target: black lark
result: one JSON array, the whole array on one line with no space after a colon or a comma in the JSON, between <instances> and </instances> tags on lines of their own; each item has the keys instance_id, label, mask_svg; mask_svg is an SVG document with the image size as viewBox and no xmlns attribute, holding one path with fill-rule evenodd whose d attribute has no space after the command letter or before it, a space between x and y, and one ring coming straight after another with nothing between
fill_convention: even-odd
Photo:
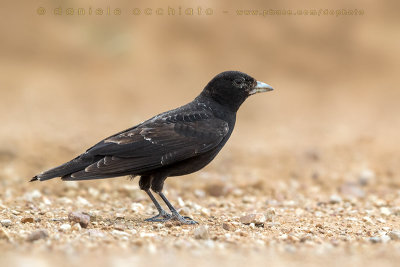
<instances>
[{"instance_id":1,"label":"black lark","mask_svg":"<svg viewBox=\"0 0 400 267\"><path fill-rule=\"evenodd\" d=\"M236 71L226 71L213 78L193 101L181 107L158 115L142 123L104 139L71 161L32 177L31 181L45 181L59 176L63 181L74 181L109 178L128 175L135 176L140 176L139 185L149 196L160 214L145 220L153 222L160 222L173 219L185 224L195 224L196 222L190 218L181 216L168 200L162 192L164 183L167 177L186 175L200 170L212 161L228 140L235 126L236 114L242 103L250 96L257 93L270 91L274 89L267 84L258 81L244 73ZM156 200L151 191L158 193L168 207L171 213L166 212Z\"/></svg>"}]
</instances>

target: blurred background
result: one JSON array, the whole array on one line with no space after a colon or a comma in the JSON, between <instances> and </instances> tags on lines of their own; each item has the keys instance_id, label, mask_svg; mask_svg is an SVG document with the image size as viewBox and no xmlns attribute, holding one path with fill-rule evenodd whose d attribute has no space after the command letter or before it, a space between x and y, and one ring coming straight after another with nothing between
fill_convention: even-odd
<instances>
[{"instance_id":1,"label":"blurred background","mask_svg":"<svg viewBox=\"0 0 400 267\"><path fill-rule=\"evenodd\" d=\"M240 109L234 134L215 161L203 171L186 177L167 180L167 190L185 198L194 199L193 191L216 183L229 184L250 193L257 189L257 195L276 200L295 199L299 191L317 201L333 194L363 197L372 194L395 205L398 201L400 156L398 150L400 122L399 87L400 44L399 1L330 1L325 3L312 1L180 1L159 2L151 1L99 1L32 1L25 3L2 1L0 12L0 195L6 206L35 188L50 198L66 195L66 186L57 180L42 184L27 184L28 180L37 173L71 159L99 140L159 113L191 101L216 74L226 70L239 70L273 86L276 91L251 97ZM265 10L361 10L364 15L258 15ZM79 183L77 191L84 196L91 187L109 192L132 183L120 178L108 181ZM358 191L344 187L350 183L358 183L361 178L370 183ZM106 13L109 7L112 15L88 15L90 9L100 8ZM177 15L189 8L194 9L194 15ZM247 10L258 11L257 15L237 15ZM67 8L74 8L74 15L67 15ZM144 15L146 8L152 8L152 15ZM158 8L163 8L163 15L154 14ZM54 15L54 8L60 8L61 15ZM78 15L78 8L85 9L85 15ZM131 14L134 8L140 11L140 15ZM112 14L117 9L121 10L121 15ZM167 15L172 8L176 15ZM319 189L309 191L310 185Z\"/></svg>"}]
</instances>

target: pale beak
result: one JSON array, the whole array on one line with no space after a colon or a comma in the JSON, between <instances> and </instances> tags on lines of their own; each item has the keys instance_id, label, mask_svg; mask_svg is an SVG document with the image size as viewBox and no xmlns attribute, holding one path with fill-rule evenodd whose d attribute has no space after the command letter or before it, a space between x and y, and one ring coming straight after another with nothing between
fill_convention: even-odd
<instances>
[{"instance_id":1,"label":"pale beak","mask_svg":"<svg viewBox=\"0 0 400 267\"><path fill-rule=\"evenodd\" d=\"M258 81L257 82L256 86L252 89L251 90L249 93L250 95L258 93L270 91L274 90L271 86L265 83Z\"/></svg>"}]
</instances>

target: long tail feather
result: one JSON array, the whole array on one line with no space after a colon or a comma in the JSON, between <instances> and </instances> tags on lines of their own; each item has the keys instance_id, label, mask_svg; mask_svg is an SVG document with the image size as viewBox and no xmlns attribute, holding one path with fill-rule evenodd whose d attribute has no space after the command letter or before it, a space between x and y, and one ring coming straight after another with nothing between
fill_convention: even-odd
<instances>
[{"instance_id":1,"label":"long tail feather","mask_svg":"<svg viewBox=\"0 0 400 267\"><path fill-rule=\"evenodd\" d=\"M58 177L66 176L67 175L81 170L85 168L91 164L102 158L101 156L97 157L90 156L85 153L68 162L63 164L59 166L43 172L42 173L35 176L30 180L30 182L37 181L43 181Z\"/></svg>"}]
</instances>

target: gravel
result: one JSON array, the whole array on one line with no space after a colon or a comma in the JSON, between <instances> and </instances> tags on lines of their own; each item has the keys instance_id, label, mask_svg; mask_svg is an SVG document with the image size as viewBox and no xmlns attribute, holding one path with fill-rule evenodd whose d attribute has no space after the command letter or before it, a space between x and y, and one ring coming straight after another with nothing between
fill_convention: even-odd
<instances>
[{"instance_id":1,"label":"gravel","mask_svg":"<svg viewBox=\"0 0 400 267\"><path fill-rule=\"evenodd\" d=\"M74 231L79 231L77 232L81 231L82 227L81 227L80 223L76 223L72 225L71 229Z\"/></svg>"},{"instance_id":2,"label":"gravel","mask_svg":"<svg viewBox=\"0 0 400 267\"><path fill-rule=\"evenodd\" d=\"M105 237L105 235L102 231L95 229L89 229L87 232L87 233L90 237L97 238L101 238Z\"/></svg>"},{"instance_id":3,"label":"gravel","mask_svg":"<svg viewBox=\"0 0 400 267\"><path fill-rule=\"evenodd\" d=\"M330 197L330 201L328 201L332 204L337 204L341 202L342 202L342 198L340 196L336 195L331 195Z\"/></svg>"},{"instance_id":4,"label":"gravel","mask_svg":"<svg viewBox=\"0 0 400 267\"><path fill-rule=\"evenodd\" d=\"M72 228L70 224L62 224L59 229L61 230L59 231L65 232L69 232L71 229Z\"/></svg>"},{"instance_id":5,"label":"gravel","mask_svg":"<svg viewBox=\"0 0 400 267\"><path fill-rule=\"evenodd\" d=\"M84 214L80 212L72 212L68 214L68 220L74 223L79 223L82 228L87 228L90 222L90 216L86 214Z\"/></svg>"},{"instance_id":6,"label":"gravel","mask_svg":"<svg viewBox=\"0 0 400 267\"><path fill-rule=\"evenodd\" d=\"M0 221L0 224L5 227L8 227L12 225L12 221L8 219L4 219Z\"/></svg>"},{"instance_id":7,"label":"gravel","mask_svg":"<svg viewBox=\"0 0 400 267\"><path fill-rule=\"evenodd\" d=\"M21 219L21 223L33 223L34 222L34 218L32 217L25 217Z\"/></svg>"},{"instance_id":8,"label":"gravel","mask_svg":"<svg viewBox=\"0 0 400 267\"><path fill-rule=\"evenodd\" d=\"M202 225L198 227L194 230L194 237L197 239L209 239L209 234L208 227L203 225Z\"/></svg>"},{"instance_id":9,"label":"gravel","mask_svg":"<svg viewBox=\"0 0 400 267\"><path fill-rule=\"evenodd\" d=\"M222 225L222 227L224 230L231 231L235 231L236 227L231 223L227 223L225 221Z\"/></svg>"},{"instance_id":10,"label":"gravel","mask_svg":"<svg viewBox=\"0 0 400 267\"><path fill-rule=\"evenodd\" d=\"M365 169L361 171L359 175L359 180L360 184L364 186L367 185L372 182L375 178L375 174L372 170L368 169Z\"/></svg>"},{"instance_id":11,"label":"gravel","mask_svg":"<svg viewBox=\"0 0 400 267\"><path fill-rule=\"evenodd\" d=\"M9 241L10 239L10 238L6 230L1 228L0 229L0 240L2 240Z\"/></svg>"},{"instance_id":12,"label":"gravel","mask_svg":"<svg viewBox=\"0 0 400 267\"><path fill-rule=\"evenodd\" d=\"M27 238L27 241L31 242L36 241L41 239L45 239L49 237L48 231L44 229L38 229L40 230L36 230L29 234Z\"/></svg>"},{"instance_id":13,"label":"gravel","mask_svg":"<svg viewBox=\"0 0 400 267\"><path fill-rule=\"evenodd\" d=\"M400 239L400 231L390 231L388 234L389 237L393 240L399 241Z\"/></svg>"},{"instance_id":14,"label":"gravel","mask_svg":"<svg viewBox=\"0 0 400 267\"><path fill-rule=\"evenodd\" d=\"M240 222L244 224L249 224L253 223L256 225L258 225L263 224L266 220L266 218L264 214L260 213L256 213L254 214L248 214L244 216L240 217Z\"/></svg>"}]
</instances>

